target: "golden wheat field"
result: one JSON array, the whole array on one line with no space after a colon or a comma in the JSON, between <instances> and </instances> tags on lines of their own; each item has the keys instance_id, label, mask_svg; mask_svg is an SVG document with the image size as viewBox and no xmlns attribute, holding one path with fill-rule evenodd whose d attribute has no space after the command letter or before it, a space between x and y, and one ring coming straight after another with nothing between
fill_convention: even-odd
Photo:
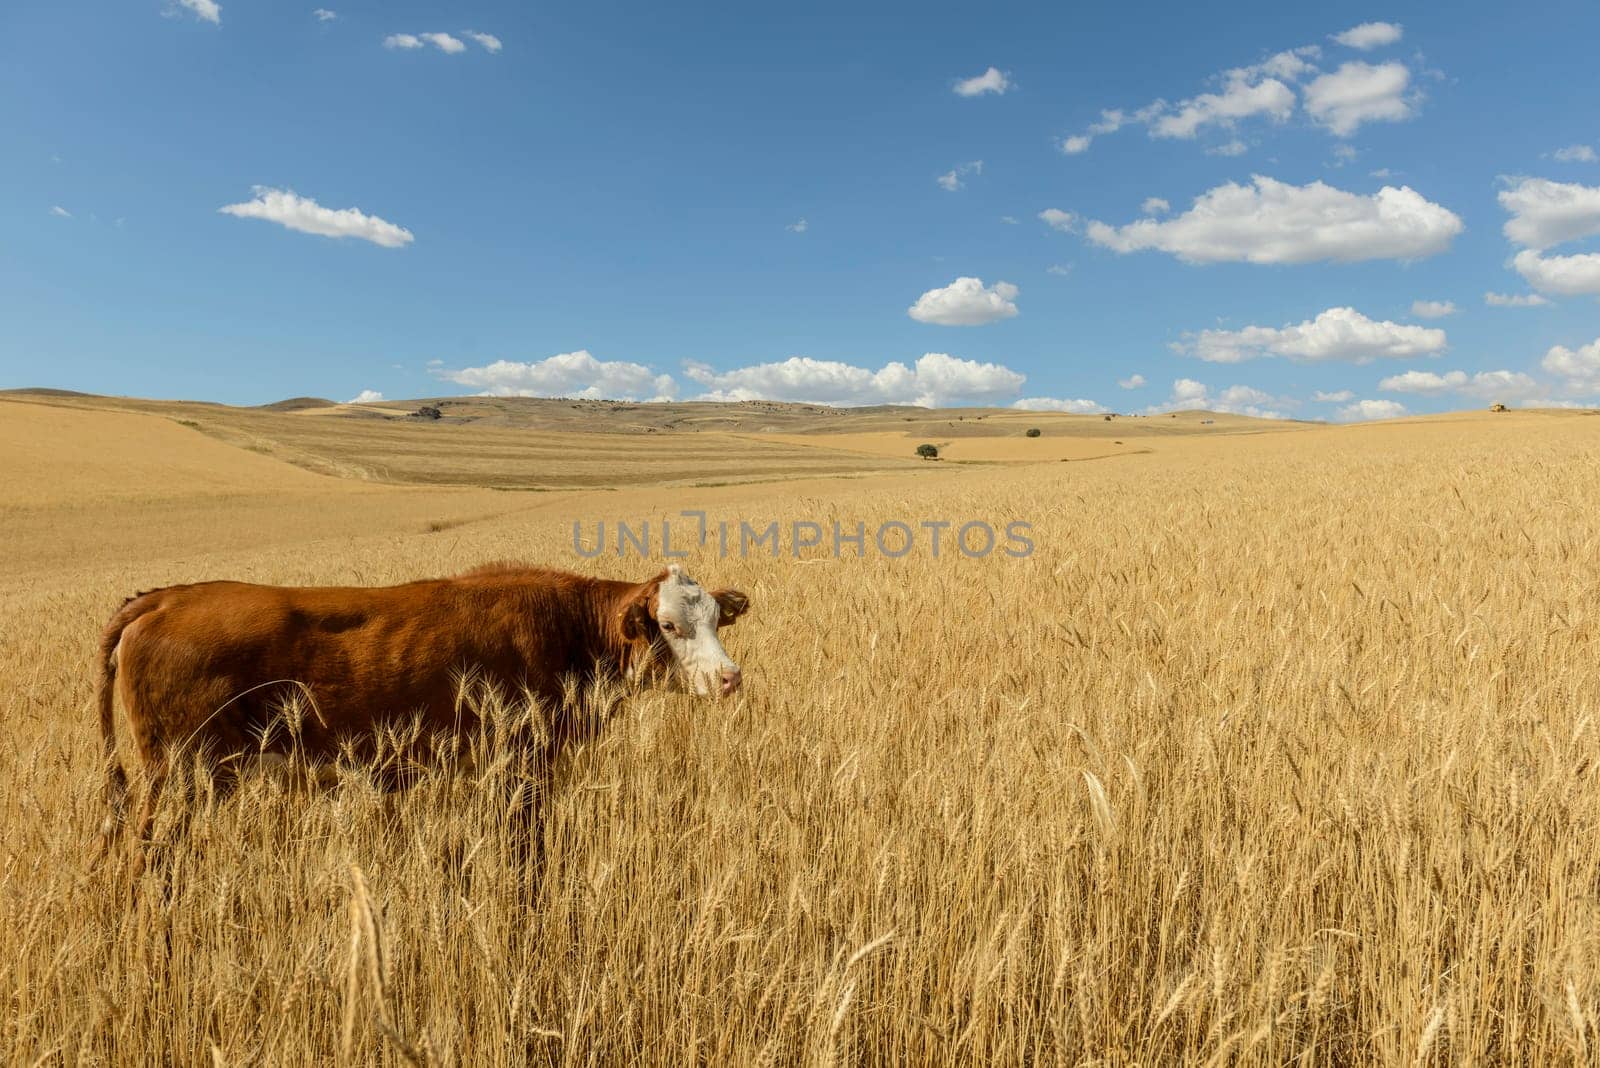
<instances>
[{"instance_id":1,"label":"golden wheat field","mask_svg":"<svg viewBox=\"0 0 1600 1068\"><path fill-rule=\"evenodd\" d=\"M742 485L594 485L535 494L333 476L147 411L3 402L5 567L0 593L0 1059L17 1064L877 1065L1060 1064L1596 1064L1600 1044L1600 418L1575 412L1468 415L1359 426L1148 433L1122 455L1055 444L1045 463L796 466L784 480ZM169 839L130 903L127 862L89 866L103 810L93 706L93 646L108 614L135 589L215 576L281 583L389 583L510 557L638 580L660 561L575 554L572 522L657 520L684 507L736 522L1029 521L1032 556L792 554L721 558L712 544L686 561L701 581L744 588L753 609L725 638L747 681L731 703L657 691L623 701L605 731L564 762L550 803L545 872L531 891L516 869L495 761L432 777L394 803L349 768L336 788L312 793L260 778L200 810L186 837ZM783 468L797 447L727 437L719 463ZM1045 418L1045 439L1108 430ZM655 451L681 439L650 434L627 439Z\"/></svg>"}]
</instances>

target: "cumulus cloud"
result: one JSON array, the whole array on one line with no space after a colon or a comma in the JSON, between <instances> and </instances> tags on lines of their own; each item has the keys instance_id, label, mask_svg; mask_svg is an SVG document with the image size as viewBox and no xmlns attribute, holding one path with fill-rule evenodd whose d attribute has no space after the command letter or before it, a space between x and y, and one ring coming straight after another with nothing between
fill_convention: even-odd
<instances>
[{"instance_id":1,"label":"cumulus cloud","mask_svg":"<svg viewBox=\"0 0 1600 1068\"><path fill-rule=\"evenodd\" d=\"M1096 402L1088 399L1069 399L1045 397L1022 398L1013 403L1012 408L1020 410L1077 414L1101 414L1110 410Z\"/></svg>"},{"instance_id":2,"label":"cumulus cloud","mask_svg":"<svg viewBox=\"0 0 1600 1068\"><path fill-rule=\"evenodd\" d=\"M1561 183L1539 178L1527 178L1498 194L1499 203L1512 215L1503 228L1508 239L1527 248L1540 249L1600 233L1600 188L1573 183Z\"/></svg>"},{"instance_id":3,"label":"cumulus cloud","mask_svg":"<svg viewBox=\"0 0 1600 1068\"><path fill-rule=\"evenodd\" d=\"M1464 227L1460 217L1409 188L1386 186L1370 196L1343 191L1318 181L1299 187L1256 174L1250 187L1230 182L1202 194L1185 214L1162 220L1144 218L1120 227L1093 220L1085 231L1092 242L1120 253L1156 249L1193 263L1240 261L1263 264L1422 258L1444 251Z\"/></svg>"},{"instance_id":4,"label":"cumulus cloud","mask_svg":"<svg viewBox=\"0 0 1600 1068\"><path fill-rule=\"evenodd\" d=\"M895 360L875 370L840 362L800 357L719 372L702 363L686 363L685 374L707 390L701 399L731 401L766 399L837 405L905 404L932 407L956 403L990 402L1016 394L1026 377L1000 364L971 361L940 353L927 353L910 366Z\"/></svg>"},{"instance_id":5,"label":"cumulus cloud","mask_svg":"<svg viewBox=\"0 0 1600 1068\"><path fill-rule=\"evenodd\" d=\"M1252 82L1250 70L1228 71L1226 84L1220 93L1205 93L1180 102L1174 111L1157 117L1150 126L1152 136L1161 138L1192 139L1205 127L1213 124L1230 125L1238 120L1261 115L1282 123L1293 114L1296 98L1292 89L1277 78L1268 77Z\"/></svg>"},{"instance_id":6,"label":"cumulus cloud","mask_svg":"<svg viewBox=\"0 0 1600 1068\"><path fill-rule=\"evenodd\" d=\"M1403 120L1415 116L1421 97L1412 87L1410 68L1395 61L1378 64L1350 60L1329 73L1317 67L1322 51L1315 45L1286 50L1255 64L1221 71L1212 80L1217 88L1170 103L1162 98L1136 110L1108 109L1082 132L1062 139L1058 145L1067 155L1086 152L1096 138L1135 124L1143 126L1152 138L1192 139L1211 129L1231 132L1251 119L1281 124L1291 119L1302 102L1311 121L1339 137L1347 137L1366 122ZM1364 50L1399 39L1400 27L1387 23L1369 23L1348 30L1334 38ZM1235 136L1206 150L1212 154L1237 155L1247 150L1244 141Z\"/></svg>"},{"instance_id":7,"label":"cumulus cloud","mask_svg":"<svg viewBox=\"0 0 1600 1068\"><path fill-rule=\"evenodd\" d=\"M959 81L954 85L954 92L961 97L974 97L990 93L1001 95L1013 87L1008 75L992 65L982 74Z\"/></svg>"},{"instance_id":8,"label":"cumulus cloud","mask_svg":"<svg viewBox=\"0 0 1600 1068\"><path fill-rule=\"evenodd\" d=\"M1546 371L1564 378L1567 389L1571 392L1590 394L1600 392L1600 338L1574 349L1559 345L1549 348L1540 365Z\"/></svg>"},{"instance_id":9,"label":"cumulus cloud","mask_svg":"<svg viewBox=\"0 0 1600 1068\"><path fill-rule=\"evenodd\" d=\"M1355 61L1342 64L1337 71L1319 76L1305 87L1305 107L1312 118L1338 137L1349 137L1364 123L1378 121L1403 121L1415 115L1415 97L1408 94L1411 73L1404 64L1393 62L1375 65Z\"/></svg>"},{"instance_id":10,"label":"cumulus cloud","mask_svg":"<svg viewBox=\"0 0 1600 1068\"><path fill-rule=\"evenodd\" d=\"M1404 373L1383 378L1377 387L1382 391L1435 395L1454 393L1495 400L1518 400L1538 395L1542 391L1538 382L1527 374L1503 370L1480 372L1470 375L1459 370L1441 373L1411 370Z\"/></svg>"},{"instance_id":11,"label":"cumulus cloud","mask_svg":"<svg viewBox=\"0 0 1600 1068\"><path fill-rule=\"evenodd\" d=\"M1204 410L1272 419L1288 418L1287 411L1297 405L1292 398L1274 396L1254 387L1243 385L1230 386L1215 394L1208 385L1193 379L1179 378L1174 381L1169 398L1164 404L1151 406L1145 410L1152 414L1169 411Z\"/></svg>"},{"instance_id":12,"label":"cumulus cloud","mask_svg":"<svg viewBox=\"0 0 1600 1068\"><path fill-rule=\"evenodd\" d=\"M1408 414L1407 409L1399 402L1383 399L1364 399L1339 409L1335 416L1340 422L1354 422L1398 418Z\"/></svg>"},{"instance_id":13,"label":"cumulus cloud","mask_svg":"<svg viewBox=\"0 0 1600 1068\"><path fill-rule=\"evenodd\" d=\"M1019 313L1015 302L1020 290L1010 282L998 281L991 287L985 287L981 279L974 277L960 277L947 286L926 291L908 310L909 316L917 321L948 326L976 326L1014 317Z\"/></svg>"},{"instance_id":14,"label":"cumulus cloud","mask_svg":"<svg viewBox=\"0 0 1600 1068\"><path fill-rule=\"evenodd\" d=\"M1591 163L1600 161L1600 157L1592 146L1584 144L1575 144L1555 151L1552 155L1555 160L1562 162L1578 162Z\"/></svg>"},{"instance_id":15,"label":"cumulus cloud","mask_svg":"<svg viewBox=\"0 0 1600 1068\"><path fill-rule=\"evenodd\" d=\"M1314 319L1280 328L1249 326L1237 331L1213 329L1187 334L1174 350L1209 362L1234 363L1261 357L1279 356L1302 362L1348 362L1363 364L1379 358L1410 358L1440 354L1448 343L1444 330L1386 321L1374 321L1349 306L1326 309Z\"/></svg>"},{"instance_id":16,"label":"cumulus cloud","mask_svg":"<svg viewBox=\"0 0 1600 1068\"><path fill-rule=\"evenodd\" d=\"M1543 256L1535 250L1527 249L1517 254L1512 261L1514 267L1530 285L1546 293L1569 296L1580 295L1600 295L1600 252L1565 256Z\"/></svg>"},{"instance_id":17,"label":"cumulus cloud","mask_svg":"<svg viewBox=\"0 0 1600 1068\"><path fill-rule=\"evenodd\" d=\"M1170 211L1170 204L1166 199L1155 197L1148 197L1141 203L1141 211L1144 215L1151 216L1164 214Z\"/></svg>"},{"instance_id":18,"label":"cumulus cloud","mask_svg":"<svg viewBox=\"0 0 1600 1068\"><path fill-rule=\"evenodd\" d=\"M400 248L413 242L413 234L407 229L352 207L338 210L322 207L314 199L299 196L292 191L259 186L253 188L254 200L220 207L219 212L241 218L263 219L296 231L334 238L355 237L387 248Z\"/></svg>"},{"instance_id":19,"label":"cumulus cloud","mask_svg":"<svg viewBox=\"0 0 1600 1068\"><path fill-rule=\"evenodd\" d=\"M1146 384L1146 380L1142 374L1135 373L1124 379L1120 379L1116 382L1120 388L1128 390L1140 388Z\"/></svg>"},{"instance_id":20,"label":"cumulus cloud","mask_svg":"<svg viewBox=\"0 0 1600 1068\"><path fill-rule=\"evenodd\" d=\"M220 25L220 19L221 5L214 0L178 0L179 6L191 12L199 19L213 24Z\"/></svg>"},{"instance_id":21,"label":"cumulus cloud","mask_svg":"<svg viewBox=\"0 0 1600 1068\"><path fill-rule=\"evenodd\" d=\"M965 183L964 179L969 176L982 173L983 160L975 160L958 165L948 172L939 176L936 180L940 187L948 191L954 192L964 188Z\"/></svg>"},{"instance_id":22,"label":"cumulus cloud","mask_svg":"<svg viewBox=\"0 0 1600 1068\"><path fill-rule=\"evenodd\" d=\"M418 35L424 40L432 44L441 51L450 54L457 54L465 51L466 47L462 41L448 33L440 32L431 32Z\"/></svg>"},{"instance_id":23,"label":"cumulus cloud","mask_svg":"<svg viewBox=\"0 0 1600 1068\"><path fill-rule=\"evenodd\" d=\"M1403 27L1399 24L1377 21L1360 24L1335 35L1331 39L1342 45L1364 51L1393 44L1399 41L1403 34Z\"/></svg>"},{"instance_id":24,"label":"cumulus cloud","mask_svg":"<svg viewBox=\"0 0 1600 1068\"><path fill-rule=\"evenodd\" d=\"M365 389L345 403L354 404L360 404L380 402L384 400L384 396L382 392L369 389Z\"/></svg>"},{"instance_id":25,"label":"cumulus cloud","mask_svg":"<svg viewBox=\"0 0 1600 1068\"><path fill-rule=\"evenodd\" d=\"M1350 401L1354 395L1352 391L1347 389L1335 391L1316 391L1313 395L1313 400L1326 403L1342 403Z\"/></svg>"},{"instance_id":26,"label":"cumulus cloud","mask_svg":"<svg viewBox=\"0 0 1600 1068\"><path fill-rule=\"evenodd\" d=\"M435 368L433 373L445 380L496 396L575 397L589 399L643 400L666 400L676 395L677 385L670 375L656 373L646 366L634 362L598 360L585 349L531 362L500 360L483 366L449 370Z\"/></svg>"},{"instance_id":27,"label":"cumulus cloud","mask_svg":"<svg viewBox=\"0 0 1600 1068\"><path fill-rule=\"evenodd\" d=\"M1546 298L1538 294L1506 294L1490 291L1484 294L1485 305L1493 307L1529 307L1548 306L1551 302Z\"/></svg>"},{"instance_id":28,"label":"cumulus cloud","mask_svg":"<svg viewBox=\"0 0 1600 1068\"><path fill-rule=\"evenodd\" d=\"M1049 208L1038 213L1038 217L1053 229L1062 232L1072 232L1075 227L1077 218L1074 213L1055 208Z\"/></svg>"},{"instance_id":29,"label":"cumulus cloud","mask_svg":"<svg viewBox=\"0 0 1600 1068\"><path fill-rule=\"evenodd\" d=\"M786 225L785 229L790 232L800 234L805 233L808 229L808 222L806 218L802 217L794 222Z\"/></svg>"},{"instance_id":30,"label":"cumulus cloud","mask_svg":"<svg viewBox=\"0 0 1600 1068\"><path fill-rule=\"evenodd\" d=\"M397 50L416 50L430 44L443 53L454 55L465 52L467 47L461 39L447 32L437 31L417 34L407 33L390 34L382 41L386 48ZM492 53L500 51L501 41L492 35L468 31L464 34Z\"/></svg>"},{"instance_id":31,"label":"cumulus cloud","mask_svg":"<svg viewBox=\"0 0 1600 1068\"><path fill-rule=\"evenodd\" d=\"M1411 307L1413 315L1424 318L1442 318L1455 314L1458 309L1454 303L1449 301L1415 300Z\"/></svg>"},{"instance_id":32,"label":"cumulus cloud","mask_svg":"<svg viewBox=\"0 0 1600 1068\"><path fill-rule=\"evenodd\" d=\"M323 8L319 8L312 11L313 16L319 21L331 21L337 19L337 14L335 11Z\"/></svg>"}]
</instances>

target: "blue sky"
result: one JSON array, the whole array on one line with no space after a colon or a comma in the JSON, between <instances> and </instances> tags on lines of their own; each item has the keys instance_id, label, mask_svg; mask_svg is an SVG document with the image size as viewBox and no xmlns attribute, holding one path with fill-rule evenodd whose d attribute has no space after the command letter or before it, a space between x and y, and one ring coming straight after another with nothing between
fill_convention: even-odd
<instances>
[{"instance_id":1,"label":"blue sky","mask_svg":"<svg viewBox=\"0 0 1600 1068\"><path fill-rule=\"evenodd\" d=\"M76 5L12 0L0 23L0 386L45 385L100 392L258 403L293 395L416 397L483 390L638 398L703 396L1139 410L1177 406L1347 419L1508 403L1600 404L1600 76L1592 59L1600 12L1593 3L1451 5L1428 14L1354 5L1233 4L1226 17L1191 4L1128 8L803 5L593 5L467 4L141 0Z\"/></svg>"}]
</instances>

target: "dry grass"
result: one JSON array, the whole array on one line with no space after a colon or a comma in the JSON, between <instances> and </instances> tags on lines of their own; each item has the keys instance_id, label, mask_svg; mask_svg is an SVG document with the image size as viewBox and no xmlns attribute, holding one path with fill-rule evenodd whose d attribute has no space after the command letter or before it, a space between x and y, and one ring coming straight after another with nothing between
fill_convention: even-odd
<instances>
[{"instance_id":1,"label":"dry grass","mask_svg":"<svg viewBox=\"0 0 1600 1068\"><path fill-rule=\"evenodd\" d=\"M274 537L211 549L150 510L145 554L115 559L23 545L31 576L0 591L0 822L0 1059L15 1063L881 1064L1080 1063L1593 1064L1600 1048L1600 611L1600 419L1513 417L1196 441L1187 449L1080 465L968 469L840 483L581 496L428 534L450 492L383 490L371 531L291 537L298 510L327 503L286 493ZM748 688L731 706L660 693L634 701L563 770L547 831L549 867L536 898L522 891L510 861L501 768L436 777L390 808L357 774L330 794L306 797L258 780L201 815L129 911L116 871L93 876L84 861L101 813L90 710L92 641L109 609L132 588L223 572L281 582L394 581L504 556L571 562L571 518L637 519L692 505L751 520L1029 519L1039 547L1031 559L691 559L697 576L751 591L754 611L727 636ZM633 576L650 567L611 559L596 569Z\"/></svg>"}]
</instances>

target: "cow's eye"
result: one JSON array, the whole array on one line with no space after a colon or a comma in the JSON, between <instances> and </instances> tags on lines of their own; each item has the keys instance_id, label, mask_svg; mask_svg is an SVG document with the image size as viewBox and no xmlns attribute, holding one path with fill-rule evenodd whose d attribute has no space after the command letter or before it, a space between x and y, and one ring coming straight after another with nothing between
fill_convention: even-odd
<instances>
[{"instance_id":1,"label":"cow's eye","mask_svg":"<svg viewBox=\"0 0 1600 1068\"><path fill-rule=\"evenodd\" d=\"M677 632L677 628L675 624L669 621L665 621L660 625L664 633L673 634Z\"/></svg>"}]
</instances>

